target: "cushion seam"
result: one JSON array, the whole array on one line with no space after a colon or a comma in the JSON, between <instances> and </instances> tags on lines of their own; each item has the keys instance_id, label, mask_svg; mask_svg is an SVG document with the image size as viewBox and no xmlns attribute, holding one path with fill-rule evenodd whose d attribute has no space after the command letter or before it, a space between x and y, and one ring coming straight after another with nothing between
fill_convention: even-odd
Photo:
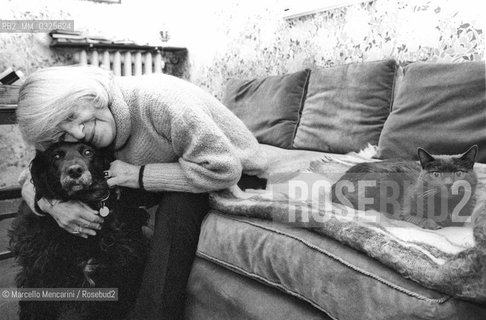
<instances>
[{"instance_id":1,"label":"cushion seam","mask_svg":"<svg viewBox=\"0 0 486 320\"><path fill-rule=\"evenodd\" d=\"M244 275L250 278L264 283L273 287L275 287L291 295L309 303L318 309L325 313L334 320L338 319L331 315L330 316L329 312L317 303L310 299L297 292L290 290L280 283L273 281L252 272L247 271L240 267L212 256L204 252L198 251L197 254L200 257L208 260L214 263L232 270L236 272Z\"/></svg>"},{"instance_id":2,"label":"cushion seam","mask_svg":"<svg viewBox=\"0 0 486 320\"><path fill-rule=\"evenodd\" d=\"M211 211L214 213L223 216L232 220L237 221L248 224L261 229L274 232L281 235L291 238L298 241L311 248L327 256L360 273L378 281L398 291L406 294L412 297L429 302L437 303L441 304L449 300L450 296L445 295L441 298L430 298L411 291L393 283L380 277L362 269L325 250L314 245L304 240L290 234L271 228L264 226L259 225L250 221L243 220L232 217L229 217L219 212Z\"/></svg>"},{"instance_id":3,"label":"cushion seam","mask_svg":"<svg viewBox=\"0 0 486 320\"><path fill-rule=\"evenodd\" d=\"M393 111L393 109L395 94L397 80L398 74L397 72L399 67L395 62L393 74L394 74L393 79L391 94L389 108L389 113L388 115ZM386 117L388 118L388 116ZM380 134L381 136L381 133Z\"/></svg>"},{"instance_id":4,"label":"cushion seam","mask_svg":"<svg viewBox=\"0 0 486 320\"><path fill-rule=\"evenodd\" d=\"M298 116L297 121L294 128L294 133L293 131L290 147L290 149L294 148L294 142L297 132L299 126L302 118L302 114L304 107L307 94L308 90L309 80L310 82L310 76L313 70L309 69L305 69L307 70L307 75L304 83L301 100L297 116Z\"/></svg>"}]
</instances>

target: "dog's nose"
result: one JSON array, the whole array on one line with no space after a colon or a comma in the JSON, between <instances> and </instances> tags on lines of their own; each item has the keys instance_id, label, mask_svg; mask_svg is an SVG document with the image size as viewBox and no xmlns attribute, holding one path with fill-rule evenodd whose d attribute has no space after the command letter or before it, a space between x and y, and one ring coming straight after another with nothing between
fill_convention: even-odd
<instances>
[{"instance_id":1,"label":"dog's nose","mask_svg":"<svg viewBox=\"0 0 486 320\"><path fill-rule=\"evenodd\" d=\"M70 177L74 179L79 178L83 173L83 168L79 165L73 165L68 168L67 172Z\"/></svg>"}]
</instances>

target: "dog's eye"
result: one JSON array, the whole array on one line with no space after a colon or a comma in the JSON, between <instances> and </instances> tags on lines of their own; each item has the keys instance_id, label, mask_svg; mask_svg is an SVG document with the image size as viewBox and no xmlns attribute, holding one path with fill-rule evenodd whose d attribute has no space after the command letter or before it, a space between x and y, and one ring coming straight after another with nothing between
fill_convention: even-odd
<instances>
[{"instance_id":1,"label":"dog's eye","mask_svg":"<svg viewBox=\"0 0 486 320\"><path fill-rule=\"evenodd\" d=\"M93 154L93 151L89 149L85 149L84 151L84 155L87 156L93 156L94 152Z\"/></svg>"},{"instance_id":2,"label":"dog's eye","mask_svg":"<svg viewBox=\"0 0 486 320\"><path fill-rule=\"evenodd\" d=\"M53 155L53 159L56 160L60 160L61 158L61 154L60 153L56 153Z\"/></svg>"}]
</instances>

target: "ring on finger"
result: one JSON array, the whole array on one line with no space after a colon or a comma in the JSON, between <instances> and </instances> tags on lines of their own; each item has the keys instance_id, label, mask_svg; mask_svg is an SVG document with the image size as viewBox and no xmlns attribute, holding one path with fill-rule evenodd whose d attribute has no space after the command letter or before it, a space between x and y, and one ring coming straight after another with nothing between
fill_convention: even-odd
<instances>
[{"instance_id":1,"label":"ring on finger","mask_svg":"<svg viewBox=\"0 0 486 320\"><path fill-rule=\"evenodd\" d=\"M75 234L79 234L81 231L81 227L80 226L76 226L73 232L71 233Z\"/></svg>"}]
</instances>

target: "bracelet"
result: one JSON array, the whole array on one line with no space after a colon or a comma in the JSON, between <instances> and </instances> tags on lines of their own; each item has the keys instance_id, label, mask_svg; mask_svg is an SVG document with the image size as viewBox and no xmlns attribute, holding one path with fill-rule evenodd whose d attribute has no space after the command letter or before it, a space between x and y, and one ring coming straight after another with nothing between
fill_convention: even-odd
<instances>
[{"instance_id":1,"label":"bracelet","mask_svg":"<svg viewBox=\"0 0 486 320\"><path fill-rule=\"evenodd\" d=\"M34 202L34 209L36 209L32 212L36 215L42 217L46 216L46 213L39 207L38 202L36 199Z\"/></svg>"},{"instance_id":2,"label":"bracelet","mask_svg":"<svg viewBox=\"0 0 486 320\"><path fill-rule=\"evenodd\" d=\"M139 187L142 191L146 191L145 190L143 183L143 174L145 167L145 165L143 165L140 167L138 180L139 186Z\"/></svg>"},{"instance_id":3,"label":"bracelet","mask_svg":"<svg viewBox=\"0 0 486 320\"><path fill-rule=\"evenodd\" d=\"M35 211L34 209L34 213L35 215L43 217L47 215L47 213L46 212L42 210L38 204L39 201L43 199L42 198L37 200L35 200L34 205ZM54 206L61 202L60 200L55 200L48 200L50 208L52 209Z\"/></svg>"}]
</instances>

